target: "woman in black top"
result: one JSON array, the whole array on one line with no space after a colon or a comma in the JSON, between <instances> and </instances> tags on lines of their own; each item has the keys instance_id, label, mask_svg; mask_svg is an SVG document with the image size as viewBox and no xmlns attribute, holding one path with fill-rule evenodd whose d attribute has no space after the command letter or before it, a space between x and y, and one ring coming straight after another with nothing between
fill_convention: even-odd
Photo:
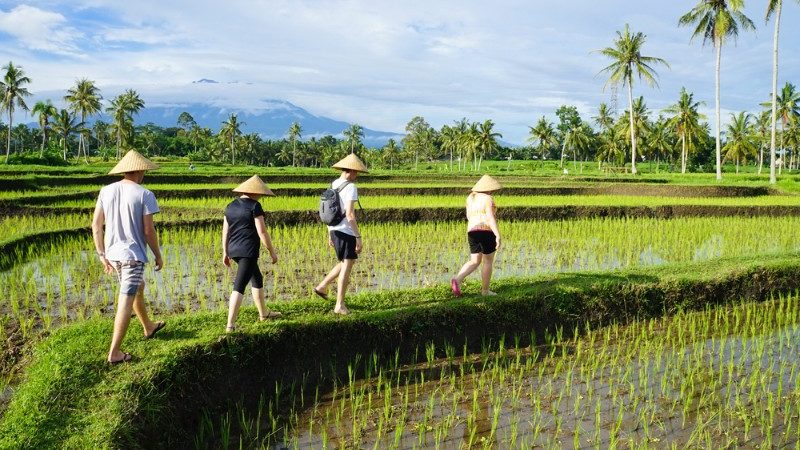
<instances>
[{"instance_id":1,"label":"woman in black top","mask_svg":"<svg viewBox=\"0 0 800 450\"><path fill-rule=\"evenodd\" d=\"M252 294L261 321L271 318L279 317L281 313L269 311L264 304L263 277L257 263L261 242L268 249L273 264L277 263L278 258L265 226L263 209L258 201L262 196L274 196L274 194L258 176L254 175L235 189L234 192L241 193L240 197L234 200L226 207L222 232L223 264L231 268L231 258L237 263L238 267L233 290L230 297L228 319L226 331L230 332L234 330L245 287L250 281Z\"/></svg>"}]
</instances>

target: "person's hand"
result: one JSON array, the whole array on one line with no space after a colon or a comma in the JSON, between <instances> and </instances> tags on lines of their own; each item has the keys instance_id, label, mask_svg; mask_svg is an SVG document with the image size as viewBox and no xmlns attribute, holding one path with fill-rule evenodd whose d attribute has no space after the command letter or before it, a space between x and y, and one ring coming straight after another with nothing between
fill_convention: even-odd
<instances>
[{"instance_id":1,"label":"person's hand","mask_svg":"<svg viewBox=\"0 0 800 450\"><path fill-rule=\"evenodd\" d=\"M496 238L496 250L500 250L501 246L501 238L502 237L498 236Z\"/></svg>"},{"instance_id":2,"label":"person's hand","mask_svg":"<svg viewBox=\"0 0 800 450\"><path fill-rule=\"evenodd\" d=\"M230 259L228 255L223 255L222 261L223 265L227 267L231 267Z\"/></svg>"},{"instance_id":3,"label":"person's hand","mask_svg":"<svg viewBox=\"0 0 800 450\"><path fill-rule=\"evenodd\" d=\"M328 242L328 244L330 247L334 247L334 244L332 238L329 237Z\"/></svg>"},{"instance_id":4,"label":"person's hand","mask_svg":"<svg viewBox=\"0 0 800 450\"><path fill-rule=\"evenodd\" d=\"M272 264L276 264L278 261L278 256L276 252L275 251L271 251L270 254L272 262Z\"/></svg>"},{"instance_id":5,"label":"person's hand","mask_svg":"<svg viewBox=\"0 0 800 450\"><path fill-rule=\"evenodd\" d=\"M114 272L114 268L110 261L104 256L100 257L102 263L104 267L104 272L107 274L111 274Z\"/></svg>"},{"instance_id":6,"label":"person's hand","mask_svg":"<svg viewBox=\"0 0 800 450\"><path fill-rule=\"evenodd\" d=\"M363 243L361 237L357 237L356 240L355 250L357 254L360 254L362 250L363 246Z\"/></svg>"},{"instance_id":7,"label":"person's hand","mask_svg":"<svg viewBox=\"0 0 800 450\"><path fill-rule=\"evenodd\" d=\"M160 271L163 267L163 260L161 255L157 255L155 259L155 268L154 266L155 271Z\"/></svg>"}]
</instances>

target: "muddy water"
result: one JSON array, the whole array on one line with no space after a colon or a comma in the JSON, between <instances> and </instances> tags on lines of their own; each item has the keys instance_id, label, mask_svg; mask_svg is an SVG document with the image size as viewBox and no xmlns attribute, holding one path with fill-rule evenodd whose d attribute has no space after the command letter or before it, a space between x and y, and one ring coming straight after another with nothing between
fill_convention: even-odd
<instances>
[{"instance_id":1,"label":"muddy water","mask_svg":"<svg viewBox=\"0 0 800 450\"><path fill-rule=\"evenodd\" d=\"M386 378L372 378L346 387L326 397L295 418L295 427L276 448L458 448L475 447L510 448L608 448L615 445L628 446L718 448L730 447L751 448L766 445L793 447L799 444L800 391L797 384L800 377L800 325L796 324L759 335L713 338L653 353L642 352L620 366L604 361L590 367L582 364L580 355L569 354L574 348L565 350L566 356L541 359L527 350L507 352L502 359L496 353L481 360L458 364L451 360L441 360L402 369L402 376L390 373ZM607 355L624 354L627 342L617 342L612 345L592 349ZM387 378L393 389L386 390ZM409 382L396 381L406 377Z\"/></svg>"}]
</instances>

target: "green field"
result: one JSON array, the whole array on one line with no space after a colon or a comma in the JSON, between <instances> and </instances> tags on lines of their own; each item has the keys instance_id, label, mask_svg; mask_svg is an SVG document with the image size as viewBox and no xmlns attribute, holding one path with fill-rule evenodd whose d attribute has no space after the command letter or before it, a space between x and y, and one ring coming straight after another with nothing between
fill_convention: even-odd
<instances>
[{"instance_id":1,"label":"green field","mask_svg":"<svg viewBox=\"0 0 800 450\"><path fill-rule=\"evenodd\" d=\"M162 435L171 446L205 448L274 446L348 448L573 446L704 446L797 445L798 356L789 350L797 335L800 238L800 182L787 175L774 187L753 173L727 176L721 185L708 174L673 175L665 172L607 176L588 164L567 176L521 164L489 166L508 189L496 195L504 246L496 257L494 299L480 298L474 276L466 285L464 299L452 299L448 282L468 256L464 199L477 174L448 172L446 164L433 165L422 173L379 171L360 181L364 250L356 266L348 305L354 314L344 319L330 314L331 304L314 298L310 290L333 262L324 227L315 220L319 193L335 175L329 170L199 166L190 172L183 163L169 163L144 183L157 194L162 211L156 218L166 264L160 274L146 269L148 307L170 324L158 340L143 342L134 323L124 345L138 358L127 366L110 368L103 363L114 312L115 284L96 260L88 228L99 187L112 179L103 176L106 167L25 168L0 166L0 292L1 358L0 447L137 447L140 441ZM246 302L240 333L224 336L224 313L234 274L220 263L221 212L233 196L230 190L255 170L281 195L261 201L280 261L274 266L262 261L269 307L284 313L282 320L254 325L255 309Z\"/></svg>"}]
</instances>

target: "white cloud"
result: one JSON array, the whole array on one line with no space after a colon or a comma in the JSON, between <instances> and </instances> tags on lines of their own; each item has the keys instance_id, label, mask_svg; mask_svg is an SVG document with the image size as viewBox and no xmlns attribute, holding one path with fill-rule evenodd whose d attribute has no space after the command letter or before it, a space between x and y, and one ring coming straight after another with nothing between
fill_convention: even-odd
<instances>
[{"instance_id":1,"label":"white cloud","mask_svg":"<svg viewBox=\"0 0 800 450\"><path fill-rule=\"evenodd\" d=\"M27 5L20 5L7 12L0 10L0 30L16 38L25 48L63 55L79 56L80 52L77 42L83 36L81 32L69 26L65 17L60 13L48 11Z\"/></svg>"}]
</instances>

